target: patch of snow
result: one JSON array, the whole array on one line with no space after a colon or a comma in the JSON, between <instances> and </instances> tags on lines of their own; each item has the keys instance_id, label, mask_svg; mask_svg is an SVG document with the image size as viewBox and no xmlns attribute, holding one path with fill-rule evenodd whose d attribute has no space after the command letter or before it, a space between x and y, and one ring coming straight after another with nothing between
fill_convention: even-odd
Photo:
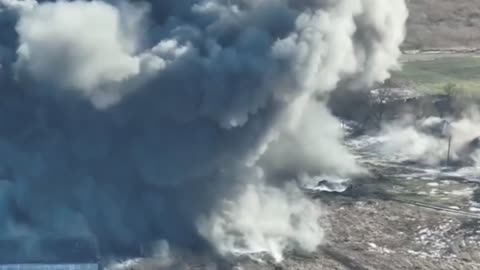
<instances>
[{"instance_id":1,"label":"patch of snow","mask_svg":"<svg viewBox=\"0 0 480 270\"><path fill-rule=\"evenodd\" d=\"M471 188L465 188L467 189L457 190L451 191L450 194L456 196L462 196L469 197L473 195L474 190Z\"/></svg>"},{"instance_id":2,"label":"patch of snow","mask_svg":"<svg viewBox=\"0 0 480 270\"><path fill-rule=\"evenodd\" d=\"M141 259L139 258L135 258L133 259L129 259L124 261L111 263L110 265L106 266L105 270L119 270L130 269L138 265L141 261Z\"/></svg>"}]
</instances>

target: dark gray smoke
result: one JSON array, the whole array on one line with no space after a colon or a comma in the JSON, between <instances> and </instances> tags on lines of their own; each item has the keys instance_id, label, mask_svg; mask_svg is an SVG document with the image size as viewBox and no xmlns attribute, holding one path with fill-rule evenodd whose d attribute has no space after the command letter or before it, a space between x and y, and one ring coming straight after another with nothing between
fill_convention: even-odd
<instances>
[{"instance_id":1,"label":"dark gray smoke","mask_svg":"<svg viewBox=\"0 0 480 270\"><path fill-rule=\"evenodd\" d=\"M298 248L313 251L322 240L323 231L319 225L320 210L316 204L305 198L293 182L300 174L313 176L323 173L347 175L362 171L341 144L342 134L337 121L319 100L343 81L362 86L385 80L397 65L407 12L403 0L185 0L141 2L111 1L64 1L36 3L32 0L0 0L0 64L1 90L0 111L0 238L25 237L35 238L41 235L96 238L104 253L131 254L142 244L166 239L173 246L202 249L210 248L223 255L251 252L267 252L280 261L285 249Z\"/></svg>"}]
</instances>

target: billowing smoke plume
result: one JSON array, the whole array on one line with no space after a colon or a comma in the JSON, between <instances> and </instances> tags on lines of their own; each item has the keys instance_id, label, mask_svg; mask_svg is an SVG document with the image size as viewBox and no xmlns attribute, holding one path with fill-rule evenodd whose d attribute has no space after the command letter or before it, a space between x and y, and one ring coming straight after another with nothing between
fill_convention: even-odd
<instances>
[{"instance_id":1,"label":"billowing smoke plume","mask_svg":"<svg viewBox=\"0 0 480 270\"><path fill-rule=\"evenodd\" d=\"M346 176L362 171L341 144L342 135L338 122L323 105L328 93L343 82L359 87L383 81L396 66L407 13L404 0L172 0L128 3L123 1L75 1L39 2L15 0L0 0L1 12L0 54L2 87L0 110L0 238L44 236L69 237L83 236L95 238L105 253L132 253L142 244L164 239L173 246L202 249L209 247L223 255L251 252L266 252L280 260L285 249L296 248L312 251L321 243L323 232L319 226L320 208L302 194L295 184L299 175L315 176L324 173Z\"/></svg>"},{"instance_id":2,"label":"billowing smoke plume","mask_svg":"<svg viewBox=\"0 0 480 270\"><path fill-rule=\"evenodd\" d=\"M391 156L395 156L401 160L420 161L429 165L436 165L445 164L449 158L452 162L459 162L465 165L480 165L478 157L480 153L476 151L480 146L474 140L480 136L480 114L475 110L470 110L466 109L464 114L459 118L444 119L435 117L419 120L404 120L386 125L381 132L382 143L380 149L383 153Z\"/></svg>"}]
</instances>

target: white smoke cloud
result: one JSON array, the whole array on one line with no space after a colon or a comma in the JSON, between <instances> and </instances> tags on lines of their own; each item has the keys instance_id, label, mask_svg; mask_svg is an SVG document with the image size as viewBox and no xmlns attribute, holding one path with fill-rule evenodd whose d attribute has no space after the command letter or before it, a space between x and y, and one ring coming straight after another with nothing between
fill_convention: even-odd
<instances>
[{"instance_id":1,"label":"white smoke cloud","mask_svg":"<svg viewBox=\"0 0 480 270\"><path fill-rule=\"evenodd\" d=\"M7 11L13 11L17 13L29 11L33 9L33 8L37 6L37 1L33 0L1 0L0 3L0 12Z\"/></svg>"},{"instance_id":2,"label":"white smoke cloud","mask_svg":"<svg viewBox=\"0 0 480 270\"><path fill-rule=\"evenodd\" d=\"M359 22L359 28L365 28L365 31L358 31L356 38L371 40L366 46L360 46L357 50L357 57L361 63L360 66L365 67L360 70L360 74L355 81L357 83L368 83L374 81L378 81L382 82L386 79L390 77L389 71L399 69L398 58L401 54L400 47L397 45L402 43L405 37L406 32L404 23L408 16L408 11L404 1L388 1L364 0L362 13L357 19Z\"/></svg>"},{"instance_id":3,"label":"white smoke cloud","mask_svg":"<svg viewBox=\"0 0 480 270\"><path fill-rule=\"evenodd\" d=\"M394 126L386 128L383 135L385 140L381 147L381 151L388 156L396 156L404 159L421 160L429 164L437 164L442 160L446 158L448 149L448 140L437 137L431 134L424 133L419 131L414 126Z\"/></svg>"},{"instance_id":4,"label":"white smoke cloud","mask_svg":"<svg viewBox=\"0 0 480 270\"><path fill-rule=\"evenodd\" d=\"M24 96L10 98L26 105L20 106L30 131L16 136L5 138L14 153L19 152L21 167L0 154L0 160L12 167L18 180L0 196L9 206L0 212L10 224L28 224L33 234L51 230L59 234L72 233L61 228L63 223L75 216L71 227L97 238L104 249L113 252L135 249L138 242L165 239L173 245L196 246L205 241L223 255L264 251L279 261L287 249L295 248L312 251L322 242L323 232L318 223L323 213L318 206L303 195L294 184L299 177L329 174L345 177L362 171L342 144L342 132L338 122L325 107L323 99L342 82L368 85L385 80L390 69L395 68L407 13L404 0L341 0L337 1L233 0L170 1L166 0L142 5L103 1L44 2L20 12L16 28L18 47L9 49L17 51L15 87L29 89ZM47 200L39 196L38 185L47 196ZM92 109L87 102L102 110Z\"/></svg>"},{"instance_id":5,"label":"white smoke cloud","mask_svg":"<svg viewBox=\"0 0 480 270\"><path fill-rule=\"evenodd\" d=\"M277 140L272 143L261 161L263 166L267 168L269 172L274 172L287 175L296 174L295 176L302 174L318 175L325 174L330 174L342 176L351 176L357 174L363 173L363 169L356 163L355 159L342 144L344 134L339 121L331 115L322 102L310 100L301 108L302 114L297 124L293 127L289 125L288 121Z\"/></svg>"},{"instance_id":6,"label":"white smoke cloud","mask_svg":"<svg viewBox=\"0 0 480 270\"><path fill-rule=\"evenodd\" d=\"M282 188L269 187L257 179L257 182L248 183L240 192L238 197L224 200L215 214L209 218L201 219L198 226L201 234L216 245L217 250L223 255L231 255L265 253L269 254L277 261L281 261L286 250L300 248L312 253L323 240L323 231L320 226L320 220L321 210L316 203L307 199L295 185L289 184Z\"/></svg>"},{"instance_id":7,"label":"white smoke cloud","mask_svg":"<svg viewBox=\"0 0 480 270\"><path fill-rule=\"evenodd\" d=\"M104 88L108 88L113 83L120 83L140 73L140 59L134 55L136 44L136 40L131 39L136 30L136 26L124 27L123 22L131 22L130 14L135 14L135 9L129 13L125 13L123 18L117 8L106 3L98 1L86 2L81 1L69 2L60 1L53 3L43 3L29 11L22 14L17 26L20 44L18 51L18 68L28 70L34 78L65 88L83 91L84 95L91 98L94 103L100 106L113 104L120 99L121 93L116 98L110 90L107 97Z\"/></svg>"},{"instance_id":8,"label":"white smoke cloud","mask_svg":"<svg viewBox=\"0 0 480 270\"><path fill-rule=\"evenodd\" d=\"M271 48L274 58L289 62L287 77L279 78L278 88L274 92L275 97L289 103L281 119L285 122L277 127L277 134L267 147L264 158L260 160L267 173L277 176L298 177L302 174L318 175L324 172L345 175L363 172L354 159L341 144L342 134L339 122L327 112L322 102L313 102L316 94L334 90L339 81L351 77L358 78L358 82L368 85L388 78L388 70L395 67L397 58L400 54L398 47L404 36L403 27L407 14L403 1L397 1L391 6L380 4L379 14L371 11L369 4L375 6L371 1L339 1L326 10L308 11L299 15L296 20L295 31L286 37L275 42ZM228 202L226 206L220 209L218 214L211 216L209 222L203 222L202 229L211 228L206 234L221 253L261 251L270 253L278 260L285 249L296 240L300 247L310 251L321 242L323 232L309 229L289 227L280 234L268 237L272 228L257 226L259 216L267 216L269 220L286 220L285 216L267 207L250 206L245 209L246 200L259 201L256 196L278 197L277 206L282 199L286 203L282 212L293 216L298 206L305 203L304 199L290 200L288 192L277 196L270 194L261 187L249 187L246 194L241 193L239 202ZM357 30L356 19L363 16L367 28L376 33L379 37L369 37L367 44L356 45L355 34ZM305 223L310 225L319 218L319 212L303 205L302 216L310 217ZM388 20L391 27L386 28L382 19ZM374 59L367 58L371 55L366 49L374 51ZM249 222L255 224L253 228L244 225ZM302 231L307 237L302 240ZM258 209L250 212L246 209ZM398 32L390 32L391 28ZM240 220L235 222L237 216Z\"/></svg>"},{"instance_id":9,"label":"white smoke cloud","mask_svg":"<svg viewBox=\"0 0 480 270\"><path fill-rule=\"evenodd\" d=\"M380 150L385 154L403 159L407 159L424 162L431 165L437 165L442 162L446 162L449 146L449 140L451 137L450 146L450 159L465 162L472 157L476 163L476 156L465 156L473 154L466 148L467 144L480 135L480 129L479 127L480 119L475 111L469 111L459 119L443 119L435 117L431 117L417 122L407 121L403 121L386 125L381 133L384 141L381 145Z\"/></svg>"}]
</instances>

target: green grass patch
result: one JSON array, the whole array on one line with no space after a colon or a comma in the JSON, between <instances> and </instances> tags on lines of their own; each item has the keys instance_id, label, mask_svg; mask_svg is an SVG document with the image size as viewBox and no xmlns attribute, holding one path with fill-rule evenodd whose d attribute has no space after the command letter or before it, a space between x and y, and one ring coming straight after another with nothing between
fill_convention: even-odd
<instances>
[{"instance_id":1,"label":"green grass patch","mask_svg":"<svg viewBox=\"0 0 480 270\"><path fill-rule=\"evenodd\" d=\"M403 63L403 70L393 73L393 79L401 80L405 81L412 82L417 86L418 90L429 93L437 93L444 92L444 89L447 84L454 84L456 89L467 94L480 94L480 57L465 56L463 57L449 57L425 60L411 61Z\"/></svg>"}]
</instances>

